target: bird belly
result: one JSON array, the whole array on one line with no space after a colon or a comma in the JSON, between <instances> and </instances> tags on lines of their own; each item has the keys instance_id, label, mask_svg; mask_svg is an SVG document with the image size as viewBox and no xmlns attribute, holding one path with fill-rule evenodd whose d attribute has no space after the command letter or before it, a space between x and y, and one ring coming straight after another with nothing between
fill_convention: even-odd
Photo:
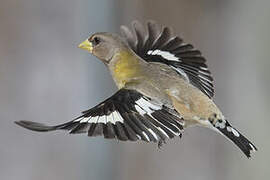
<instances>
[{"instance_id":1,"label":"bird belly","mask_svg":"<svg viewBox=\"0 0 270 180\"><path fill-rule=\"evenodd\" d=\"M204 122L206 121L215 114L218 116L222 116L221 112L211 99L210 99L198 89L190 85L184 84L183 84L179 87L174 87L170 89L166 90L171 100L174 107L178 113L182 116L185 121L185 126L200 124L204 126L208 125L209 124Z\"/></svg>"}]
</instances>

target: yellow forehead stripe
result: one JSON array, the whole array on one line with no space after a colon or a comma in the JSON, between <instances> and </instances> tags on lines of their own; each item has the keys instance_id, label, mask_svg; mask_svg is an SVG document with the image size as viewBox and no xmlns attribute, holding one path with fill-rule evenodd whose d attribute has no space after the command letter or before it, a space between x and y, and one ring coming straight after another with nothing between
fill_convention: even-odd
<instances>
[{"instance_id":1,"label":"yellow forehead stripe","mask_svg":"<svg viewBox=\"0 0 270 180\"><path fill-rule=\"evenodd\" d=\"M93 47L92 43L91 43L88 39L84 41L80 44L79 45L78 47L85 50L90 51L88 52L92 53Z\"/></svg>"}]
</instances>

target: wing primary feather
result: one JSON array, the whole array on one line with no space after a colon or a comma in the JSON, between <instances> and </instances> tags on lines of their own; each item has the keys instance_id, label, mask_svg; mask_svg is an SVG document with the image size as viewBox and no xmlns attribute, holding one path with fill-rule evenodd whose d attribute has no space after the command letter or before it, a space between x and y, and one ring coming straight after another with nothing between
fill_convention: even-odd
<instances>
[{"instance_id":1,"label":"wing primary feather","mask_svg":"<svg viewBox=\"0 0 270 180\"><path fill-rule=\"evenodd\" d=\"M161 26L154 22L154 21L151 21L147 22L148 38L146 42L145 48L148 50L149 49L152 47L155 40L159 36L160 32Z\"/></svg>"},{"instance_id":2,"label":"wing primary feather","mask_svg":"<svg viewBox=\"0 0 270 180\"><path fill-rule=\"evenodd\" d=\"M127 123L133 130L134 132L142 138L142 140L147 141L147 140L142 133L142 132L138 126L133 122L135 121L132 121L129 114L126 113L122 115L124 116Z\"/></svg>"},{"instance_id":3,"label":"wing primary feather","mask_svg":"<svg viewBox=\"0 0 270 180\"><path fill-rule=\"evenodd\" d=\"M169 138L173 138L174 136L172 132L167 129L164 125L159 122L154 118L150 116L152 118L148 119L160 130L161 128L163 132L164 130L163 134L165 131L165 135Z\"/></svg>"},{"instance_id":4,"label":"wing primary feather","mask_svg":"<svg viewBox=\"0 0 270 180\"><path fill-rule=\"evenodd\" d=\"M97 123L92 135L93 136L99 136L103 135L103 125L105 124L101 123Z\"/></svg>"},{"instance_id":5,"label":"wing primary feather","mask_svg":"<svg viewBox=\"0 0 270 180\"><path fill-rule=\"evenodd\" d=\"M122 123L118 122L117 121L114 127L116 127L114 129L117 135L118 139L124 141L128 140L128 138L122 125Z\"/></svg>"},{"instance_id":6,"label":"wing primary feather","mask_svg":"<svg viewBox=\"0 0 270 180\"><path fill-rule=\"evenodd\" d=\"M132 25L134 29L135 34L137 38L137 42L136 47L137 45L137 52L138 50L140 54L144 52L144 48L143 47L145 46L146 38L147 38L146 33L143 26L140 22L136 21L133 21Z\"/></svg>"},{"instance_id":7,"label":"wing primary feather","mask_svg":"<svg viewBox=\"0 0 270 180\"><path fill-rule=\"evenodd\" d=\"M79 123L77 126L70 131L70 134L76 134L83 133L87 132L90 126L90 124L88 123Z\"/></svg>"},{"instance_id":8,"label":"wing primary feather","mask_svg":"<svg viewBox=\"0 0 270 180\"><path fill-rule=\"evenodd\" d=\"M181 45L183 41L182 39L178 37L175 37L172 39L163 47L162 48L161 50L165 50L170 52L174 49L178 47L180 46L178 45Z\"/></svg>"},{"instance_id":9,"label":"wing primary feather","mask_svg":"<svg viewBox=\"0 0 270 180\"><path fill-rule=\"evenodd\" d=\"M147 115L146 117L142 117L140 118L142 123L149 129L150 132L150 128L156 135L156 137L155 137L158 142L160 139L164 140L167 138L162 134L161 133L156 126L152 123L151 122L148 118Z\"/></svg>"},{"instance_id":10,"label":"wing primary feather","mask_svg":"<svg viewBox=\"0 0 270 180\"><path fill-rule=\"evenodd\" d=\"M163 124L170 128L174 131L176 132L180 132L183 128L184 127L179 127L178 123L174 120L172 119L172 115L162 113L164 112L160 110L161 111L157 111L153 113L154 118L156 115L156 120L159 117L160 120L159 121Z\"/></svg>"},{"instance_id":11,"label":"wing primary feather","mask_svg":"<svg viewBox=\"0 0 270 180\"><path fill-rule=\"evenodd\" d=\"M131 48L131 49L135 50L136 48L136 40L133 33L132 33L128 27L122 25L122 26L120 27L121 33L126 39L128 44Z\"/></svg>"},{"instance_id":12,"label":"wing primary feather","mask_svg":"<svg viewBox=\"0 0 270 180\"><path fill-rule=\"evenodd\" d=\"M138 115L140 114L134 113L133 112L133 116L135 120L135 122L140 129L144 132L145 132L148 137L148 141L154 141L155 143L156 139L153 135L149 130L147 126L145 126L145 125L142 121L142 119L145 117Z\"/></svg>"},{"instance_id":13,"label":"wing primary feather","mask_svg":"<svg viewBox=\"0 0 270 180\"><path fill-rule=\"evenodd\" d=\"M137 137L135 132L134 131L129 125L128 123L124 123L124 125L123 125L126 132L127 136L129 140L134 141L138 140L138 137Z\"/></svg>"},{"instance_id":14,"label":"wing primary feather","mask_svg":"<svg viewBox=\"0 0 270 180\"><path fill-rule=\"evenodd\" d=\"M193 48L193 50L181 52L177 53L177 56L182 57L180 58L191 57L197 56L201 57L201 52L198 50L194 50Z\"/></svg>"},{"instance_id":15,"label":"wing primary feather","mask_svg":"<svg viewBox=\"0 0 270 180\"><path fill-rule=\"evenodd\" d=\"M105 126L103 133L104 133L104 138L106 138L110 139L115 138L115 133L113 125L111 122L108 122Z\"/></svg>"},{"instance_id":16,"label":"wing primary feather","mask_svg":"<svg viewBox=\"0 0 270 180\"><path fill-rule=\"evenodd\" d=\"M93 136L96 125L96 123L91 123L90 126L88 133L88 136Z\"/></svg>"},{"instance_id":17,"label":"wing primary feather","mask_svg":"<svg viewBox=\"0 0 270 180\"><path fill-rule=\"evenodd\" d=\"M177 47L177 48L172 50L173 53L175 54L183 52L190 50L192 50L194 48L193 45L189 44L184 44L179 47Z\"/></svg>"},{"instance_id":18,"label":"wing primary feather","mask_svg":"<svg viewBox=\"0 0 270 180\"><path fill-rule=\"evenodd\" d=\"M162 48L162 46L168 42L171 37L172 31L169 27L164 27L158 38L153 42L153 47L151 48L155 49Z\"/></svg>"}]
</instances>

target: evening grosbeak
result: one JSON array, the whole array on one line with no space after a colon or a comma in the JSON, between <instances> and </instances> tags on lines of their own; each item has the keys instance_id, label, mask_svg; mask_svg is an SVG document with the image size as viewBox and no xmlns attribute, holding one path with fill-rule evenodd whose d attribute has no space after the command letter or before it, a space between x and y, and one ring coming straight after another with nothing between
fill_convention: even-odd
<instances>
[{"instance_id":1,"label":"evening grosbeak","mask_svg":"<svg viewBox=\"0 0 270 180\"><path fill-rule=\"evenodd\" d=\"M145 26L134 20L131 30L125 26L121 26L122 37L116 34L103 32L95 33L79 45L79 47L86 50L102 61L109 70L119 90L109 98L92 108L83 112L81 116L69 122L55 126L51 126L29 121L18 121L17 124L25 128L35 131L69 130L71 134L82 133L87 133L89 137L102 135L106 138L114 138L125 141L133 141L142 140L148 142L154 142L160 145L168 139L178 136L182 137L183 129L195 125L206 127L212 129L228 138L239 147L246 156L250 157L251 151L257 151L256 147L237 130L231 126L222 113L212 100L214 94L213 79L210 72L207 67L205 58L190 44L184 43L182 39L174 35L171 28L162 26L152 21L147 22Z\"/></svg>"}]
</instances>

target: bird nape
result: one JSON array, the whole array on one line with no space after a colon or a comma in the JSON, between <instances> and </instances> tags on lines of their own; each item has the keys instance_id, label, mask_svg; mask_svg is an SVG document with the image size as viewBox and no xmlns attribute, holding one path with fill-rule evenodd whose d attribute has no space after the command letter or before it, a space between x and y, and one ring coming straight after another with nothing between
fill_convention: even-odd
<instances>
[{"instance_id":1,"label":"bird nape","mask_svg":"<svg viewBox=\"0 0 270 180\"><path fill-rule=\"evenodd\" d=\"M29 121L16 121L15 123L27 129L35 131L44 132L56 130L68 130L70 134L85 133L90 137L103 135L106 139L118 139L124 141L135 141L139 140L161 144L176 136L181 137L184 129L192 125L196 125L206 127L215 131L223 135L232 141L249 158L252 151L258 150L251 142L231 126L213 100L214 93L213 78L206 64L206 59L202 56L201 52L193 47L193 45L185 43L182 39L174 34L171 28L159 24L153 21L148 21L145 26L137 21L133 21L131 29L125 26L121 26L122 36L110 33L95 33L78 46L87 51L95 56L103 62L108 68L119 90L113 95L96 106L86 111L82 112L82 115L69 122L54 126L48 126L40 123Z\"/></svg>"}]
</instances>

